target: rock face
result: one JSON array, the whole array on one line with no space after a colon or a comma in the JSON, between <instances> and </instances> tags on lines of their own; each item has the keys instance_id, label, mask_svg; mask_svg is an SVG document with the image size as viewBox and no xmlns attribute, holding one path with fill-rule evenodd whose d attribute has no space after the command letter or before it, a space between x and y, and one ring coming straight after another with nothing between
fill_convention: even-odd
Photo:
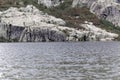
<instances>
[{"instance_id":1,"label":"rock face","mask_svg":"<svg viewBox=\"0 0 120 80\"><path fill-rule=\"evenodd\" d=\"M30 5L25 8L22 8L24 7L17 9L19 8L14 8L12 7L5 11L1 12L0 11L1 23L1 37L4 37L5 39L11 39L9 40L16 39L19 41L65 41L65 37L63 33L61 31L55 30L54 29L55 26L60 26L65 25L65 21L61 20L63 19L56 18L52 16L45 14L42 12L38 10L38 9L31 5ZM9 26L10 23L13 26ZM19 29L20 27L20 31ZM8 37L9 35L9 38Z\"/></svg>"},{"instance_id":2,"label":"rock face","mask_svg":"<svg viewBox=\"0 0 120 80\"><path fill-rule=\"evenodd\" d=\"M66 27L65 24L66 24L65 21L59 18L56 18L47 14L46 14L41 11L40 11L33 6L31 5L26 6L28 7L16 8L12 7L5 11L1 12L0 13L0 37L4 37L5 39L12 40L16 40L22 42L30 42L51 41L85 41L98 40L102 41L113 40L117 37L118 37L118 35L113 33L106 32L106 31L96 27L91 22L87 22L87 21L83 24L80 25L86 30L80 30L73 28Z\"/></svg>"},{"instance_id":3,"label":"rock face","mask_svg":"<svg viewBox=\"0 0 120 80\"><path fill-rule=\"evenodd\" d=\"M53 7L58 5L62 2L64 1L62 0L38 0L38 4L42 4L47 7L50 8L48 7Z\"/></svg>"},{"instance_id":4,"label":"rock face","mask_svg":"<svg viewBox=\"0 0 120 80\"><path fill-rule=\"evenodd\" d=\"M16 26L14 26L6 24L0 23L0 37L5 39L8 40L16 40L14 39L18 40L19 39L21 34L24 29L24 27Z\"/></svg>"},{"instance_id":5,"label":"rock face","mask_svg":"<svg viewBox=\"0 0 120 80\"><path fill-rule=\"evenodd\" d=\"M73 0L73 2L72 7L81 6L79 7L86 6L91 9L90 10L90 11L95 14L100 18L105 19L111 22L115 25L118 26L120 26L120 0Z\"/></svg>"},{"instance_id":6,"label":"rock face","mask_svg":"<svg viewBox=\"0 0 120 80\"><path fill-rule=\"evenodd\" d=\"M48 29L43 29L36 27L38 28L23 27L19 26L15 26L4 24L0 24L0 29L1 33L0 31L0 37L2 37L6 39L7 40L11 41L15 40L21 42L41 42L56 41L65 41L65 37L63 33L62 32Z\"/></svg>"}]
</instances>

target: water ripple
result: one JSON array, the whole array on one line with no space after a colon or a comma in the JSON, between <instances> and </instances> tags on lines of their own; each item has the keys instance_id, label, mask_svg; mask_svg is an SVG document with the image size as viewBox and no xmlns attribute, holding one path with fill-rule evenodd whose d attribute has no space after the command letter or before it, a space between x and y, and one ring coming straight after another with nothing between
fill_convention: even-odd
<instances>
[{"instance_id":1,"label":"water ripple","mask_svg":"<svg viewBox=\"0 0 120 80\"><path fill-rule=\"evenodd\" d=\"M84 43L8 43L10 44L2 43L0 45L0 80L120 80L120 43L118 42L86 42Z\"/></svg>"}]
</instances>

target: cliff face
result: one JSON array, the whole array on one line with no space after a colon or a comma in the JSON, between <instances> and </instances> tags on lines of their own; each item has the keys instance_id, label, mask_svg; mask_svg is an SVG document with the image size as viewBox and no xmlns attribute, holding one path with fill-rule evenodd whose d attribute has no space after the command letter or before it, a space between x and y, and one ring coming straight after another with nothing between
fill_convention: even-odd
<instances>
[{"instance_id":1,"label":"cliff face","mask_svg":"<svg viewBox=\"0 0 120 80\"><path fill-rule=\"evenodd\" d=\"M21 42L41 42L56 41L65 41L65 39L66 41L65 36L62 32L48 29L41 29L37 27L35 28L26 27L18 26L14 26L10 24L9 25L7 24L2 24L1 22L0 27L0 37L1 37L9 41L14 41L15 40Z\"/></svg>"},{"instance_id":2,"label":"cliff face","mask_svg":"<svg viewBox=\"0 0 120 80\"><path fill-rule=\"evenodd\" d=\"M120 3L119 5L120 1L118 0L73 0L73 2L72 6L75 7L79 7L77 6L83 7L81 6L86 6L91 9L90 10L90 11L95 14L100 18L105 19L113 23L114 25L119 26L120 26Z\"/></svg>"}]
</instances>

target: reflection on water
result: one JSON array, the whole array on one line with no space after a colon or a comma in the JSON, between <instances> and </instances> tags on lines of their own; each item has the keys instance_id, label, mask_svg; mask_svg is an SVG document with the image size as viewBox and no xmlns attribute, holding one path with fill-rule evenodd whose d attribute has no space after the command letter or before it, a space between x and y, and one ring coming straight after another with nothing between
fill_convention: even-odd
<instances>
[{"instance_id":1,"label":"reflection on water","mask_svg":"<svg viewBox=\"0 0 120 80\"><path fill-rule=\"evenodd\" d=\"M120 80L120 43L118 42L87 42L83 43L8 43L10 44L5 43L1 43L0 46L0 80Z\"/></svg>"}]
</instances>

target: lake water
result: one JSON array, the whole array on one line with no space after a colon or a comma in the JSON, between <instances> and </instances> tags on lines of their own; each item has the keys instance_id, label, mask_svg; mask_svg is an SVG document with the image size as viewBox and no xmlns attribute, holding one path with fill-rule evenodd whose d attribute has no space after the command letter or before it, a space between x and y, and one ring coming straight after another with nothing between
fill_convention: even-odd
<instances>
[{"instance_id":1,"label":"lake water","mask_svg":"<svg viewBox=\"0 0 120 80\"><path fill-rule=\"evenodd\" d=\"M62 43L1 43L0 46L0 80L120 80L120 42L87 42L73 43L75 42L69 43L64 43L60 42Z\"/></svg>"}]
</instances>

